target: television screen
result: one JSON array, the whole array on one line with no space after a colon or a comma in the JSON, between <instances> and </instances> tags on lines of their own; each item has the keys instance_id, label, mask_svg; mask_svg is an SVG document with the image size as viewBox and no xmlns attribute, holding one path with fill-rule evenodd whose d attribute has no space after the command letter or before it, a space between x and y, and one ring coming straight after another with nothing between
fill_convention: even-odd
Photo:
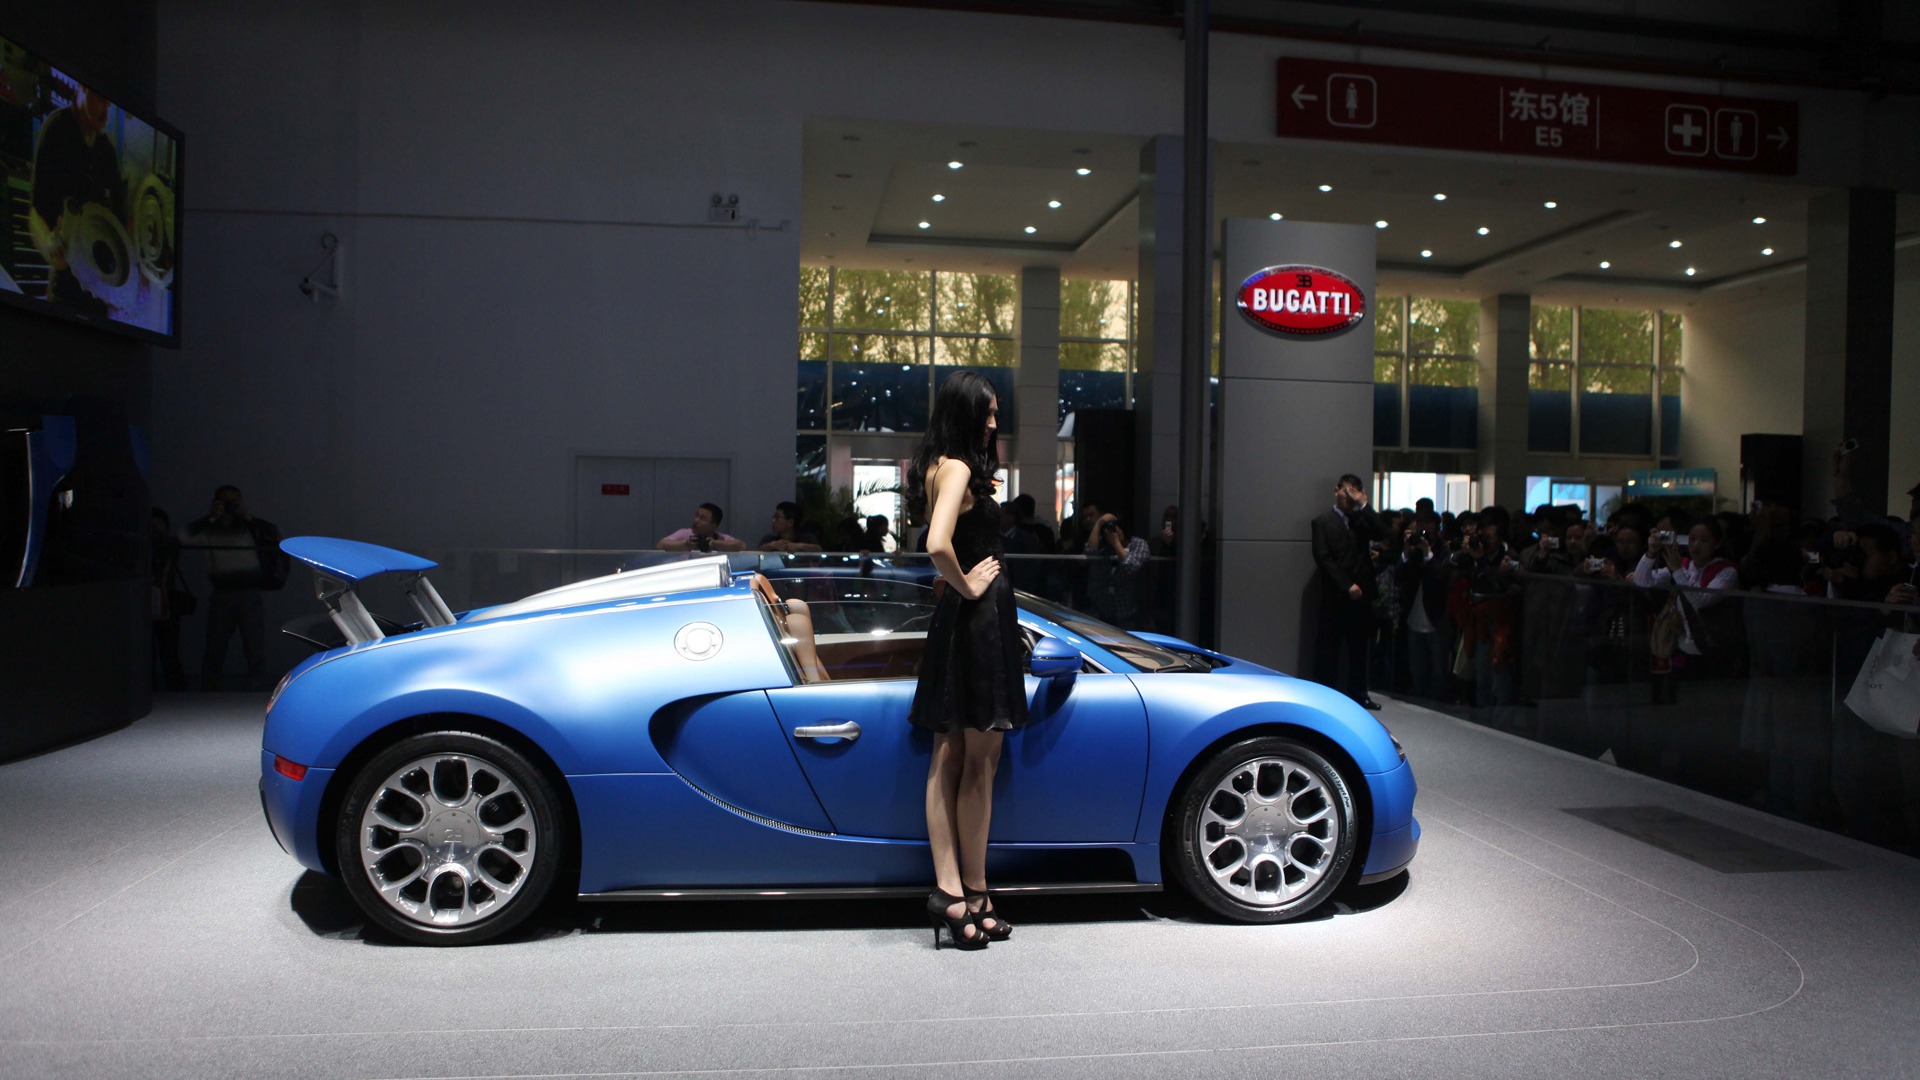
<instances>
[{"instance_id":1,"label":"television screen","mask_svg":"<svg viewBox=\"0 0 1920 1080\"><path fill-rule=\"evenodd\" d=\"M134 114L5 37L0 39L0 195L4 195L6 227L0 230L0 301L122 332L167 345L177 344L181 141L177 130Z\"/></svg>"}]
</instances>

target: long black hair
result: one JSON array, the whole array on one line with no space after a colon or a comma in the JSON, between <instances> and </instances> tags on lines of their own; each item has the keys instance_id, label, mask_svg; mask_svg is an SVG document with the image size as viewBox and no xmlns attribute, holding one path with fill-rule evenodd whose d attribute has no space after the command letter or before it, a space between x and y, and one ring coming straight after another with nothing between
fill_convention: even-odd
<instances>
[{"instance_id":1,"label":"long black hair","mask_svg":"<svg viewBox=\"0 0 1920 1080\"><path fill-rule=\"evenodd\" d=\"M909 512L918 520L927 512L926 481L936 461L942 457L962 460L971 472L969 487L974 499L994 499L994 476L1000 467L996 440L986 440L986 421L995 397L991 382L977 372L965 370L948 374L936 395L927 431L907 473L907 496Z\"/></svg>"}]
</instances>

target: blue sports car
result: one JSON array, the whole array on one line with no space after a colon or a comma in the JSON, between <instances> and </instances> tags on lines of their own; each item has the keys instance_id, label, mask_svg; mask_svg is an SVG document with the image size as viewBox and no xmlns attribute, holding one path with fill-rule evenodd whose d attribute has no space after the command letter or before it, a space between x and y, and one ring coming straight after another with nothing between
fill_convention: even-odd
<instances>
[{"instance_id":1,"label":"blue sports car","mask_svg":"<svg viewBox=\"0 0 1920 1080\"><path fill-rule=\"evenodd\" d=\"M263 737L261 799L274 836L304 866L338 876L370 920L404 939L431 944L480 943L518 925L551 895L574 888L582 901L920 894L931 879L922 808L931 737L905 722L934 593L923 581L795 572L773 578L734 573L725 557L699 558L581 582L456 616L426 580L432 561L340 538L294 537L281 546L311 568L336 636L284 678L269 703ZM1280 922L1313 911L1349 878L1368 883L1402 873L1418 847L1414 780L1400 745L1372 715L1335 691L1166 636L1126 632L1023 593L1018 621L1028 644L1030 725L1009 735L996 782L989 875L1002 892L1157 892L1171 879L1220 916L1246 922ZM406 626L372 616L359 594L362 583L389 574L418 617Z\"/></svg>"}]
</instances>

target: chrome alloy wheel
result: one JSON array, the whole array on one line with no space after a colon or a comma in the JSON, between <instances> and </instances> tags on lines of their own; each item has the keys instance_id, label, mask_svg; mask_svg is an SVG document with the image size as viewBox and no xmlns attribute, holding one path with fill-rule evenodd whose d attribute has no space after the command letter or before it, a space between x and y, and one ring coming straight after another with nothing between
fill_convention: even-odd
<instances>
[{"instance_id":1,"label":"chrome alloy wheel","mask_svg":"<svg viewBox=\"0 0 1920 1080\"><path fill-rule=\"evenodd\" d=\"M437 928L463 927L480 921L511 901L530 875L537 852L537 826L525 795L501 766L475 755L446 753L420 757L391 772L368 801L359 825L360 855L364 870L380 898L406 920Z\"/></svg>"},{"instance_id":2,"label":"chrome alloy wheel","mask_svg":"<svg viewBox=\"0 0 1920 1080\"><path fill-rule=\"evenodd\" d=\"M1251 759L1232 769L1207 796L1196 824L1196 845L1215 884L1223 893L1245 904L1262 907L1285 904L1314 889L1333 867L1341 841L1341 823L1334 795L1317 770L1287 757L1268 756Z\"/></svg>"}]
</instances>

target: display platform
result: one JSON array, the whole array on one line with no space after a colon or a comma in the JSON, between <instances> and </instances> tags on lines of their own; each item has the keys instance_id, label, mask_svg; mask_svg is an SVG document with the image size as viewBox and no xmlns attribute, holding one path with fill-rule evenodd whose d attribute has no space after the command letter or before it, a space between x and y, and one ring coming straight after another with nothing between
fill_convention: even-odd
<instances>
[{"instance_id":1,"label":"display platform","mask_svg":"<svg viewBox=\"0 0 1920 1080\"><path fill-rule=\"evenodd\" d=\"M1423 844L1409 877L1355 891L1319 918L1271 927L1220 924L1175 895L1007 900L1016 936L977 955L935 950L912 901L578 905L498 943L464 950L404 946L366 932L339 884L289 864L262 822L256 787L260 696L161 696L151 717L98 740L0 768L0 1077L359 1077L749 1075L1096 1077L1233 1076L1611 1077L1629 1075L1899 1075L1919 1059L1920 863L1402 703L1388 702L1383 716L1418 768Z\"/></svg>"}]
</instances>

